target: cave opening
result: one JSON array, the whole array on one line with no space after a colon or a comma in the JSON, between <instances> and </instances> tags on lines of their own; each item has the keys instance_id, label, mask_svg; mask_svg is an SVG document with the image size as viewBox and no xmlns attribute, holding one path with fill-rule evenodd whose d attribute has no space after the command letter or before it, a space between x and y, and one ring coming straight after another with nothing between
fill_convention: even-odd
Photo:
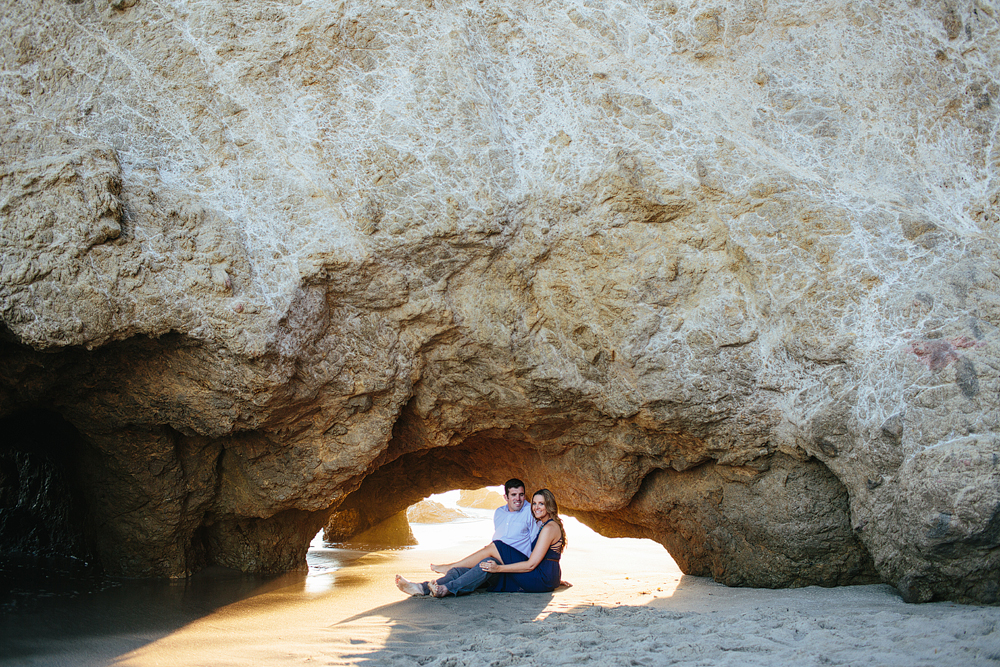
<instances>
[{"instance_id":1,"label":"cave opening","mask_svg":"<svg viewBox=\"0 0 1000 667\"><path fill-rule=\"evenodd\" d=\"M495 510L504 504L503 489L501 485L472 489L458 488L431 494L381 522L348 538L328 526L314 537L307 555L309 568L304 586L311 594L327 591L363 576L365 559L374 557L377 562L391 557L390 552L405 550L425 555L429 563L434 557L462 558L490 541L494 532L493 515ZM671 596L680 584L683 574L664 546L649 538L605 536L560 507L560 514L569 544L563 556L563 578L570 583L587 581L590 586L615 586L626 580L655 582L646 593L650 598ZM431 579L441 576L429 571L412 573L420 578Z\"/></svg>"},{"instance_id":2,"label":"cave opening","mask_svg":"<svg viewBox=\"0 0 1000 667\"><path fill-rule=\"evenodd\" d=\"M82 439L76 429L58 414L44 409L32 409L10 415L0 420L0 433L4 434L0 452L0 553L25 557L60 558L92 562L93 554L86 536L86 507L77 473Z\"/></svg>"},{"instance_id":3,"label":"cave opening","mask_svg":"<svg viewBox=\"0 0 1000 667\"><path fill-rule=\"evenodd\" d=\"M332 511L323 537L332 542L344 541L375 527L428 496L454 489L480 489L514 476L525 481L529 494L542 487L553 490L561 511L606 538L648 539L686 574L709 577L725 585L778 588L814 585L829 586L879 582L872 558L853 530L847 489L820 460L774 452L751 463L725 463L709 458L680 465L664 465L665 459L639 458L618 447L559 442L552 437L573 428L564 424L546 423L546 430L517 428L480 432L450 446L422 449L426 441L419 420L401 419L396 425L386 457Z\"/></svg>"}]
</instances>

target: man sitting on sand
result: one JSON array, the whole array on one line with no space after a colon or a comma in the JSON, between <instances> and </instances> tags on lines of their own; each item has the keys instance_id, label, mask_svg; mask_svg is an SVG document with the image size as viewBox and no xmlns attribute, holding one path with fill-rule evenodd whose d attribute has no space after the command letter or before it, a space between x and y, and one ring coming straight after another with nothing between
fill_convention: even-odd
<instances>
[{"instance_id":1,"label":"man sitting on sand","mask_svg":"<svg viewBox=\"0 0 1000 667\"><path fill-rule=\"evenodd\" d=\"M495 531L492 539L501 541L520 552L526 561L531 551L531 545L539 530L526 499L525 483L513 477L504 484L506 505L497 508L494 514L494 523ZM437 565L431 564L431 570L446 575L432 583L445 587L449 593L457 595L470 593L478 588L488 585L488 580L495 576L486 571L479 565L471 568L457 567L446 570ZM402 591L410 595L431 595L431 582L411 582L397 574L396 585Z\"/></svg>"}]
</instances>

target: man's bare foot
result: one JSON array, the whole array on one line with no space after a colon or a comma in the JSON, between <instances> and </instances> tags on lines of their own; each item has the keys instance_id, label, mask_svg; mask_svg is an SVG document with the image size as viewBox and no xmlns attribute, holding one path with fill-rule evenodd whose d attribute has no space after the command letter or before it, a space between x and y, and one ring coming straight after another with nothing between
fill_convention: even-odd
<instances>
[{"instance_id":1,"label":"man's bare foot","mask_svg":"<svg viewBox=\"0 0 1000 667\"><path fill-rule=\"evenodd\" d=\"M395 580L397 587L403 592L409 595L415 596L424 595L423 590L421 586L404 578L400 575L396 575Z\"/></svg>"},{"instance_id":2,"label":"man's bare foot","mask_svg":"<svg viewBox=\"0 0 1000 667\"><path fill-rule=\"evenodd\" d=\"M447 574L448 570L447 566L434 564L432 563L429 568L434 572L441 574Z\"/></svg>"},{"instance_id":3,"label":"man's bare foot","mask_svg":"<svg viewBox=\"0 0 1000 667\"><path fill-rule=\"evenodd\" d=\"M446 596L449 591L445 585L440 585L434 582L429 582L428 585L429 588L433 597L442 598Z\"/></svg>"}]
</instances>

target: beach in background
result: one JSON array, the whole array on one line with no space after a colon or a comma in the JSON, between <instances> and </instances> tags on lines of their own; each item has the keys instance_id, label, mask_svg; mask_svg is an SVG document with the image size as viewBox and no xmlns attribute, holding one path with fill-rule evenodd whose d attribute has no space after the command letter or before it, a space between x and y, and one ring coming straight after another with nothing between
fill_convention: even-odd
<instances>
[{"instance_id":1,"label":"beach in background","mask_svg":"<svg viewBox=\"0 0 1000 667\"><path fill-rule=\"evenodd\" d=\"M903 603L893 588L885 585L778 590L726 588L708 579L683 575L663 548L648 540L604 538L567 516L568 549L563 560L563 579L572 584L549 594L475 594L456 599L409 598L394 586L395 573L419 582L431 578L429 563L453 561L490 541L492 511L461 508L469 516L442 524L412 524L418 546L399 549L380 549L354 545L326 545L318 535L308 555L309 570L270 578L253 577L214 567L185 581L108 581L98 585L39 587L39 597L0 616L0 665L171 667L325 665L394 665L471 666L596 664L608 665L1000 665L1000 608L938 603L915 605ZM453 507L458 492L433 497Z\"/></svg>"}]
</instances>

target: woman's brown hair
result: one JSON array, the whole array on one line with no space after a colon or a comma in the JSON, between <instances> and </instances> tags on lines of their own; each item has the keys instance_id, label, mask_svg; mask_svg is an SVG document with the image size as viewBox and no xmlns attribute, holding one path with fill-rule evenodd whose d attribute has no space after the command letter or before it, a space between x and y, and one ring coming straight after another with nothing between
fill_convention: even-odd
<instances>
[{"instance_id":1,"label":"woman's brown hair","mask_svg":"<svg viewBox=\"0 0 1000 667\"><path fill-rule=\"evenodd\" d=\"M546 509L550 518L555 521L561 533L562 546L559 550L561 554L565 550L567 543L566 534L563 523L558 514L558 506L553 493L546 488L536 491L532 496L532 500L536 495L542 495Z\"/></svg>"}]
</instances>

